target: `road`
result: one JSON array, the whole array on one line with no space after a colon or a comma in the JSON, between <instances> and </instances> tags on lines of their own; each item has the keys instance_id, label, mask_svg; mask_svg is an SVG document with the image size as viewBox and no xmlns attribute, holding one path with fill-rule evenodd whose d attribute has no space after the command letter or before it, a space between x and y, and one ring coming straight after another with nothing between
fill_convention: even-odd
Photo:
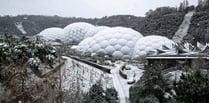
<instances>
[{"instance_id":1,"label":"road","mask_svg":"<svg viewBox=\"0 0 209 103\"><path fill-rule=\"evenodd\" d=\"M112 70L111 71L113 78L113 83L115 88L118 92L119 100L120 98L120 103L127 103L126 97L127 98L126 94L127 96L126 91L123 84L121 83L121 79L122 79L119 74L119 70L121 66L119 65L117 66L116 67L116 68Z\"/></svg>"}]
</instances>

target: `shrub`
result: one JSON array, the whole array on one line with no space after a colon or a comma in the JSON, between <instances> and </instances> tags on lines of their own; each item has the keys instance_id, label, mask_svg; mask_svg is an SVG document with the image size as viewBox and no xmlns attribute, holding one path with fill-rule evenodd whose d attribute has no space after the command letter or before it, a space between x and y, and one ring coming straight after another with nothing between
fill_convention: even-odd
<instances>
[{"instance_id":1,"label":"shrub","mask_svg":"<svg viewBox=\"0 0 209 103\"><path fill-rule=\"evenodd\" d=\"M177 100L182 103L208 103L209 101L209 79L208 75L203 74L199 71L195 71L194 73L188 74L182 74L179 81L174 84L177 97L176 95L176 98Z\"/></svg>"},{"instance_id":2,"label":"shrub","mask_svg":"<svg viewBox=\"0 0 209 103\"><path fill-rule=\"evenodd\" d=\"M130 102L133 103L164 103L166 102L166 98L164 96L165 93L168 92L169 88L169 86L165 77L162 75L160 66L156 65L151 66L153 67L149 67L147 66L145 67L145 71L143 75L139 81L133 86L130 89Z\"/></svg>"}]
</instances>

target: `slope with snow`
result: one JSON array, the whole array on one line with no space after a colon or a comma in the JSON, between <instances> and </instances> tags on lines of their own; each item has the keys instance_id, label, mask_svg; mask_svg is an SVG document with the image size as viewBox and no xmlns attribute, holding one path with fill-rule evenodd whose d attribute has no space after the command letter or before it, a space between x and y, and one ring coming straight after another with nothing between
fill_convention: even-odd
<instances>
[{"instance_id":1,"label":"slope with snow","mask_svg":"<svg viewBox=\"0 0 209 103\"><path fill-rule=\"evenodd\" d=\"M186 14L182 23L179 27L179 28L175 34L172 39L174 40L172 41L175 41L177 43L181 43L181 41L182 41L184 36L186 36L191 22L191 19L193 15L193 14L196 12L193 11L189 12Z\"/></svg>"},{"instance_id":2,"label":"slope with snow","mask_svg":"<svg viewBox=\"0 0 209 103\"><path fill-rule=\"evenodd\" d=\"M94 84L99 81L101 81L101 85L102 84L104 89L113 87L113 85L111 77L109 75L98 69L81 62L75 60L68 57L64 57L66 60L65 64L62 69L62 88L65 90L71 90L76 88L80 88L82 92L87 92L93 84Z\"/></svg>"},{"instance_id":3,"label":"slope with snow","mask_svg":"<svg viewBox=\"0 0 209 103\"><path fill-rule=\"evenodd\" d=\"M22 26L22 22L16 22L15 25L18 30L23 34L27 34L27 33L24 29L23 24Z\"/></svg>"}]
</instances>

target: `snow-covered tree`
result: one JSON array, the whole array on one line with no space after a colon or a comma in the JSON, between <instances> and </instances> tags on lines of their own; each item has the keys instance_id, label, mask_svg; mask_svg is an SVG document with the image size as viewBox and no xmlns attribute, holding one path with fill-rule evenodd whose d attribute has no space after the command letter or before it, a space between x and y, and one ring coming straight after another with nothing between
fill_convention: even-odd
<instances>
[{"instance_id":1,"label":"snow-covered tree","mask_svg":"<svg viewBox=\"0 0 209 103\"><path fill-rule=\"evenodd\" d=\"M16 38L10 35L6 35L1 39L0 40L0 82L5 85L0 85L1 86L0 91L0 103L15 103L19 101L21 101L25 103L28 102L32 103L36 102L43 103L52 103L58 100L57 99L57 98L61 98L61 95L58 86L54 84L57 83L57 80L48 79L48 78L42 82L43 79L37 78L35 79L33 78L37 76L39 77L41 74L38 68L40 64L48 64L43 61L48 60L47 55L49 55L54 56L55 54L52 46L49 45L38 39L32 40L28 38L24 37L20 38ZM38 84L34 84L35 80L37 80ZM30 69L34 72L28 72L29 68ZM52 59L56 59L54 58L49 58ZM48 99L50 98L51 100Z\"/></svg>"},{"instance_id":2,"label":"snow-covered tree","mask_svg":"<svg viewBox=\"0 0 209 103\"><path fill-rule=\"evenodd\" d=\"M104 91L100 83L96 83L98 84L94 84L90 89L88 93L84 96L84 100L83 103L107 103L105 99Z\"/></svg>"},{"instance_id":3,"label":"snow-covered tree","mask_svg":"<svg viewBox=\"0 0 209 103\"><path fill-rule=\"evenodd\" d=\"M145 71L143 75L139 81L137 81L137 83L130 88L130 102L133 103L165 103L167 99L164 96L166 92L169 92L169 84L167 82L166 78L162 75L161 71L161 67L158 65L154 65L150 67L146 66L145 69Z\"/></svg>"},{"instance_id":4,"label":"snow-covered tree","mask_svg":"<svg viewBox=\"0 0 209 103\"><path fill-rule=\"evenodd\" d=\"M179 103L208 103L209 101L209 79L208 74L203 74L199 71L194 71L196 72L186 74L182 74L179 81L175 82L174 87L175 85L176 98Z\"/></svg>"},{"instance_id":5,"label":"snow-covered tree","mask_svg":"<svg viewBox=\"0 0 209 103\"><path fill-rule=\"evenodd\" d=\"M83 103L119 103L118 98L117 91L113 88L109 88L105 91L104 91L100 82L99 82L95 84L94 84L90 89L88 93L85 94L83 99Z\"/></svg>"},{"instance_id":6,"label":"snow-covered tree","mask_svg":"<svg viewBox=\"0 0 209 103\"><path fill-rule=\"evenodd\" d=\"M114 89L116 88L107 88L105 92L105 98L108 103L119 103L118 100L118 94L116 90Z\"/></svg>"}]
</instances>

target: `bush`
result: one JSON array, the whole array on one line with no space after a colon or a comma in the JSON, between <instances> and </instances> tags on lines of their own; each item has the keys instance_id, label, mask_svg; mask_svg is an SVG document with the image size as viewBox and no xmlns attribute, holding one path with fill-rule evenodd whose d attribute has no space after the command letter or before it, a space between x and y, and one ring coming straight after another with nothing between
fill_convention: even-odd
<instances>
[{"instance_id":1,"label":"bush","mask_svg":"<svg viewBox=\"0 0 209 103\"><path fill-rule=\"evenodd\" d=\"M209 14L208 16L209 11L199 11L201 12L196 12L193 16L191 21L190 28L189 27L188 33L184 38L184 40L186 40L194 44L196 44L196 42L200 42L205 43L209 42Z\"/></svg>"},{"instance_id":2,"label":"bush","mask_svg":"<svg viewBox=\"0 0 209 103\"><path fill-rule=\"evenodd\" d=\"M130 102L133 103L165 103L167 99L164 96L165 93L169 91L169 86L165 77L162 75L160 66L156 65L155 65L151 67L145 67L145 71L143 75L139 81L133 86L130 89Z\"/></svg>"},{"instance_id":3,"label":"bush","mask_svg":"<svg viewBox=\"0 0 209 103\"><path fill-rule=\"evenodd\" d=\"M183 20L185 13L183 12L173 12L171 13L170 13L162 15L152 15L145 18L140 24L137 28L136 30L140 32L144 35L146 36L149 35L158 35L165 36L171 39L174 35L176 31L177 31Z\"/></svg>"},{"instance_id":4,"label":"bush","mask_svg":"<svg viewBox=\"0 0 209 103\"><path fill-rule=\"evenodd\" d=\"M177 102L186 103L209 103L209 79L208 75L205 75L203 74L199 71L195 71L194 73L188 74L182 74L179 81L174 84L175 88L174 88L176 92L176 99L179 101Z\"/></svg>"},{"instance_id":5,"label":"bush","mask_svg":"<svg viewBox=\"0 0 209 103\"><path fill-rule=\"evenodd\" d=\"M118 97L117 91L113 88L108 88L105 92L105 98L108 103L118 103L118 98L117 95Z\"/></svg>"},{"instance_id":6,"label":"bush","mask_svg":"<svg viewBox=\"0 0 209 103\"><path fill-rule=\"evenodd\" d=\"M103 89L100 83L98 83L94 84L90 89L89 92L85 94L83 99L83 103L118 103L117 91L113 88L110 88L105 91Z\"/></svg>"}]
</instances>

